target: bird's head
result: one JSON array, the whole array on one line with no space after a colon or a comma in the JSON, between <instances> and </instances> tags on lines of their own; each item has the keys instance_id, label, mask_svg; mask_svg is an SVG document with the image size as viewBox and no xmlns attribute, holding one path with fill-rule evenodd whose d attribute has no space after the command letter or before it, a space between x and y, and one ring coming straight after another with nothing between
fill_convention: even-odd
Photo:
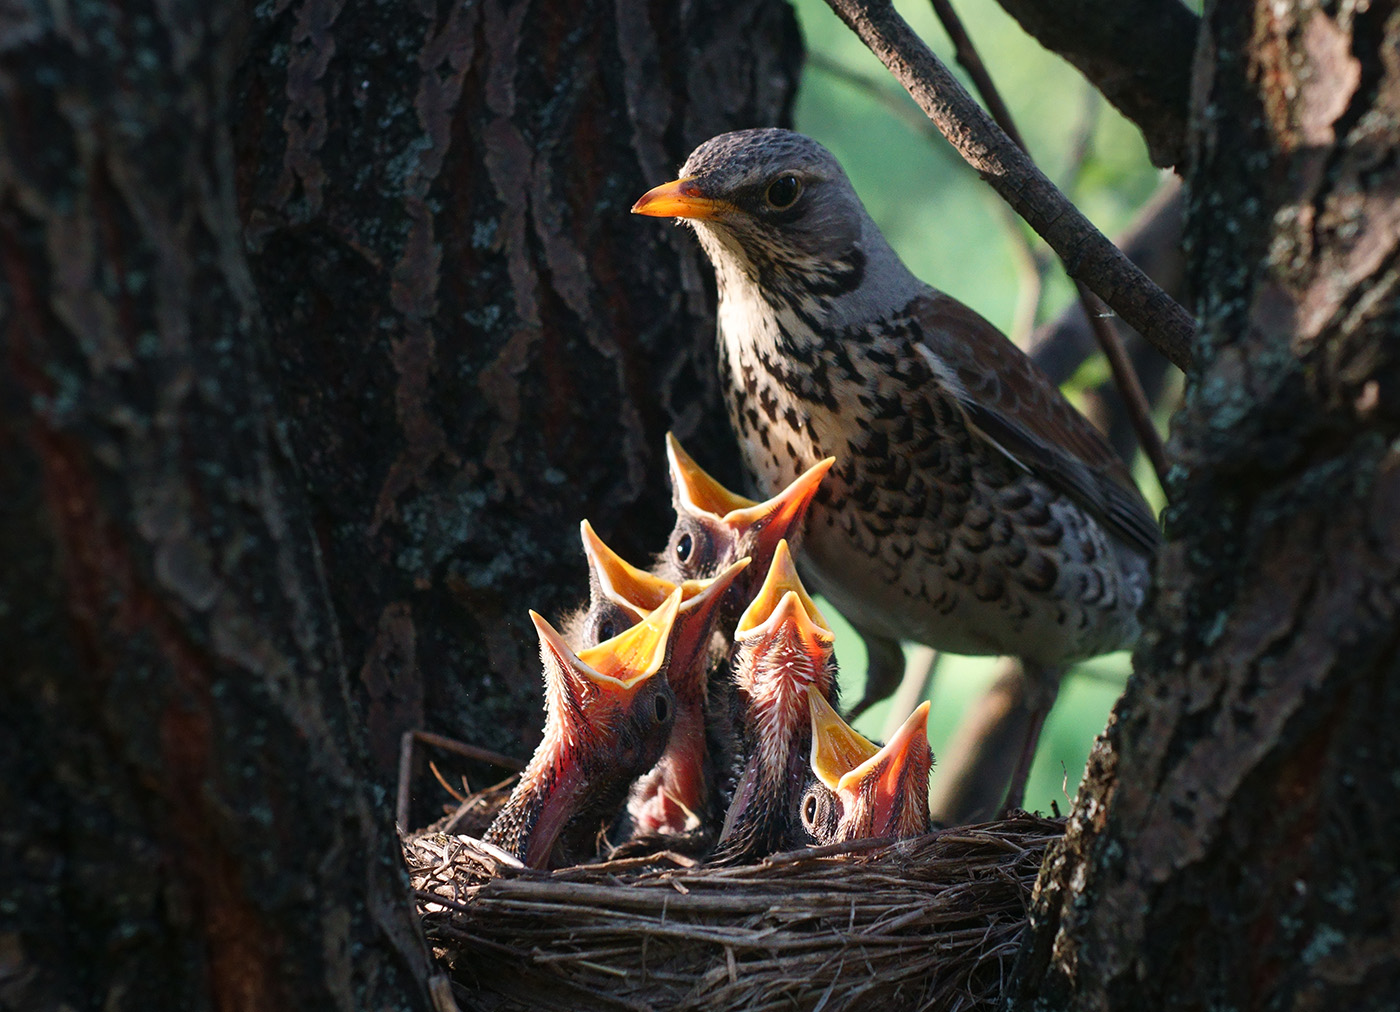
<instances>
[{"instance_id":1,"label":"bird's head","mask_svg":"<svg viewBox=\"0 0 1400 1012\"><path fill-rule=\"evenodd\" d=\"M784 275L828 269L834 260L848 263L857 258L865 211L840 165L825 148L805 136L778 128L730 132L705 141L686 161L677 180L649 190L632 208L636 214L676 217L692 225L716 267L730 267L769 287L781 286Z\"/></svg>"},{"instance_id":2,"label":"bird's head","mask_svg":"<svg viewBox=\"0 0 1400 1012\"><path fill-rule=\"evenodd\" d=\"M545 681L546 718L543 738L511 796L486 835L487 840L507 849L531 867L544 867L550 862L557 842L569 823L586 815L603 815L610 805L619 805L629 783L656 763L666 745L675 716L676 701L665 676L672 632L683 594L677 589L642 621L609 640L576 653L548 621L533 610L530 614L538 634Z\"/></svg>"},{"instance_id":3,"label":"bird's head","mask_svg":"<svg viewBox=\"0 0 1400 1012\"><path fill-rule=\"evenodd\" d=\"M907 299L909 285L917 285L885 241L835 157L815 140L790 131L767 127L722 134L703 143L687 159L677 179L651 189L633 205L633 213L679 219L693 227L716 271L722 296L748 283L771 301L782 301L810 312L833 310L839 297L859 291L858 297L841 301L848 313L871 299Z\"/></svg>"},{"instance_id":4,"label":"bird's head","mask_svg":"<svg viewBox=\"0 0 1400 1012\"><path fill-rule=\"evenodd\" d=\"M734 677L738 687L756 706L767 706L773 694L792 695L791 705L806 723L805 689L810 684L829 699L835 689L834 634L801 582L787 540L779 541L765 580L735 627Z\"/></svg>"},{"instance_id":5,"label":"bird's head","mask_svg":"<svg viewBox=\"0 0 1400 1012\"><path fill-rule=\"evenodd\" d=\"M704 471L668 432L666 443L677 521L659 565L669 575L684 579L715 575L734 560L746 556L754 561L730 594L743 602L731 612L730 618L752 599L754 584L768 573L778 544L785 539L794 542L800 537L805 512L835 458L820 460L772 498L761 503L733 493Z\"/></svg>"},{"instance_id":6,"label":"bird's head","mask_svg":"<svg viewBox=\"0 0 1400 1012\"><path fill-rule=\"evenodd\" d=\"M703 704L708 661L707 649L721 601L752 560L745 556L729 563L715 576L704 579L688 579L678 583L637 568L618 556L596 533L586 519L581 524L581 537L590 570L590 604L585 629L599 641L613 637L620 630L639 622L676 592L681 593L680 604L671 638L671 655L668 667L668 682L680 701Z\"/></svg>"},{"instance_id":7,"label":"bird's head","mask_svg":"<svg viewBox=\"0 0 1400 1012\"><path fill-rule=\"evenodd\" d=\"M926 833L929 827L928 791L932 757L926 731L929 702L922 703L901 726L883 748L874 745L849 726L819 692L809 688L807 697L812 735L810 762L812 775L800 804L800 818L805 832L817 843L834 843L867 838L905 838Z\"/></svg>"}]
</instances>

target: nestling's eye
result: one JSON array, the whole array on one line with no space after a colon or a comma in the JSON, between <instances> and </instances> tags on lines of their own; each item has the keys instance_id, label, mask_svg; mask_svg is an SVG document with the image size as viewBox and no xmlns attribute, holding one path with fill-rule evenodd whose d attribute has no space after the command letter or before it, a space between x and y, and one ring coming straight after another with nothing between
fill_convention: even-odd
<instances>
[{"instance_id":1,"label":"nestling's eye","mask_svg":"<svg viewBox=\"0 0 1400 1012\"><path fill-rule=\"evenodd\" d=\"M604 619L599 624L597 631L597 641L601 643L611 639L616 635L616 630L615 625L612 619Z\"/></svg>"},{"instance_id":2,"label":"nestling's eye","mask_svg":"<svg viewBox=\"0 0 1400 1012\"><path fill-rule=\"evenodd\" d=\"M659 724L663 724L669 719L671 712L671 708L670 701L666 695L658 694L655 698L653 703L655 720Z\"/></svg>"},{"instance_id":3,"label":"nestling's eye","mask_svg":"<svg viewBox=\"0 0 1400 1012\"><path fill-rule=\"evenodd\" d=\"M693 547L693 538L689 533L685 533L679 539L675 549L677 560L682 563L686 562L690 557Z\"/></svg>"},{"instance_id":4,"label":"nestling's eye","mask_svg":"<svg viewBox=\"0 0 1400 1012\"><path fill-rule=\"evenodd\" d=\"M819 803L817 796L809 793L804 802L802 812L802 817L805 827L810 831L815 830L818 815Z\"/></svg>"},{"instance_id":5,"label":"nestling's eye","mask_svg":"<svg viewBox=\"0 0 1400 1012\"><path fill-rule=\"evenodd\" d=\"M775 210L784 210L792 206L802 194L802 183L795 175L787 174L778 177L769 184L765 192L765 199L769 207Z\"/></svg>"}]
</instances>

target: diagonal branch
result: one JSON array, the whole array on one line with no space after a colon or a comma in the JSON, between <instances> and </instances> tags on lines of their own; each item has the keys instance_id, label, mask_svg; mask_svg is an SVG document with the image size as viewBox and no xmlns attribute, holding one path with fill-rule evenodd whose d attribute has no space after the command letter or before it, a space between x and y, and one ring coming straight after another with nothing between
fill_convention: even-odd
<instances>
[{"instance_id":1,"label":"diagonal branch","mask_svg":"<svg viewBox=\"0 0 1400 1012\"><path fill-rule=\"evenodd\" d=\"M1107 360L1116 386L1123 399L1126 413L1141 446L1152 466L1161 486L1166 489L1169 467L1163 442L1151 418L1151 405L1121 339L1110 323L1103 305L1083 282L1076 282L1078 295L1096 339Z\"/></svg>"},{"instance_id":2,"label":"diagonal branch","mask_svg":"<svg viewBox=\"0 0 1400 1012\"><path fill-rule=\"evenodd\" d=\"M1191 317L1100 233L988 116L886 0L827 0L828 4L886 66L965 159L1004 198L1059 255L1071 277L1085 284L1179 368L1189 369L1195 324Z\"/></svg>"},{"instance_id":3,"label":"diagonal branch","mask_svg":"<svg viewBox=\"0 0 1400 1012\"><path fill-rule=\"evenodd\" d=\"M888 77L855 69L830 56L819 51L813 51L805 55L805 68L820 72L847 86L860 92L936 146L944 142L941 133L917 107L912 107L899 98L898 93L888 88Z\"/></svg>"},{"instance_id":4,"label":"diagonal branch","mask_svg":"<svg viewBox=\"0 0 1400 1012\"><path fill-rule=\"evenodd\" d=\"M1184 262L1181 247L1183 197L1179 181L1172 177L1159 187L1158 193L1143 207L1126 231L1114 237L1119 248L1174 298L1180 299L1185 295ZM1066 382L1097 345L1083 304L1073 304L1054 320L1045 323L1032 334L1024 349L1057 385ZM1138 443L1116 389L1110 392L1107 382L1086 393L1092 400L1081 407L1090 417L1100 420L1116 450L1126 459ZM1113 323L1121 336L1150 402L1155 403L1167 384L1169 364L1136 331Z\"/></svg>"},{"instance_id":5,"label":"diagonal branch","mask_svg":"<svg viewBox=\"0 0 1400 1012\"><path fill-rule=\"evenodd\" d=\"M1159 482L1165 487L1168 466L1163 442L1152 421L1150 404L1120 338L1107 319L1101 303L1082 281L1076 281L1076 290L1095 337L1108 362L1139 443L1154 468ZM931 0L934 10L954 44L957 59L968 72L994 120L1017 147L1029 154L1027 146L968 33L949 0Z\"/></svg>"}]
</instances>

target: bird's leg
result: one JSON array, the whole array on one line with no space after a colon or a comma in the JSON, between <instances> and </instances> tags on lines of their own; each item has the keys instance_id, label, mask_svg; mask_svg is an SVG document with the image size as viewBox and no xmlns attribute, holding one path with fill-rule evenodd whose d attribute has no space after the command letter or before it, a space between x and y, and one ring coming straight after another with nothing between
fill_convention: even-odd
<instances>
[{"instance_id":1,"label":"bird's leg","mask_svg":"<svg viewBox=\"0 0 1400 1012\"><path fill-rule=\"evenodd\" d=\"M1047 718L1054 704L1065 669L1039 666L1023 660L1028 701L1029 719L1020 755L1007 790L1001 813L1004 818L1011 810L1023 807L1026 782L1037 751L1039 738Z\"/></svg>"},{"instance_id":2,"label":"bird's leg","mask_svg":"<svg viewBox=\"0 0 1400 1012\"><path fill-rule=\"evenodd\" d=\"M869 707L891 695L900 684L905 672L904 652L898 640L888 638L856 627L856 632L860 635L867 651L867 676L863 696L848 712L845 719L851 723Z\"/></svg>"}]
</instances>

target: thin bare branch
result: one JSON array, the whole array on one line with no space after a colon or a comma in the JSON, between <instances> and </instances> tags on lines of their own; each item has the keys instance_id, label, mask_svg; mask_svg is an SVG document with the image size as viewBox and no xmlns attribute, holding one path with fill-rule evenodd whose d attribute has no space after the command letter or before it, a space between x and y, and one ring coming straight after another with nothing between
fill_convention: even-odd
<instances>
[{"instance_id":1,"label":"thin bare branch","mask_svg":"<svg viewBox=\"0 0 1400 1012\"><path fill-rule=\"evenodd\" d=\"M1086 284L1175 364L1190 367L1194 320L1097 230L988 116L886 0L827 0L828 4L889 69L964 158L1004 198L1059 255L1071 277Z\"/></svg>"},{"instance_id":2,"label":"thin bare branch","mask_svg":"<svg viewBox=\"0 0 1400 1012\"><path fill-rule=\"evenodd\" d=\"M1163 442L1152 421L1150 404L1117 333L1107 320L1101 304L1083 281L1076 280L1076 289L1099 346L1104 352L1140 445L1152 464L1160 482L1165 486L1167 463ZM1023 151L1029 154L1025 143L976 48L949 0L931 0L934 10L954 44L958 59L967 71L992 116L1007 136ZM1078 152L1071 163L1076 176L1088 152L1091 128L1079 131Z\"/></svg>"},{"instance_id":3,"label":"thin bare branch","mask_svg":"<svg viewBox=\"0 0 1400 1012\"><path fill-rule=\"evenodd\" d=\"M820 52L812 52L805 57L807 66L861 92L878 103L912 129L935 142L941 142L942 135L927 117L885 86L885 80L850 67L840 61Z\"/></svg>"},{"instance_id":4,"label":"thin bare branch","mask_svg":"<svg viewBox=\"0 0 1400 1012\"><path fill-rule=\"evenodd\" d=\"M1168 466L1164 444L1152 420L1150 404L1131 361L1118 334L1109 321L1107 310L1095 295L1081 282L1077 282L1077 290L1096 339L1107 360L1116 385L1123 399L1128 417L1136 433L1140 445L1153 467L1159 482L1165 489Z\"/></svg>"},{"instance_id":5,"label":"thin bare branch","mask_svg":"<svg viewBox=\"0 0 1400 1012\"><path fill-rule=\"evenodd\" d=\"M436 733L419 730L412 733L418 741L475 760L486 762L518 773L524 769L525 764L520 760L489 749L459 741Z\"/></svg>"},{"instance_id":6,"label":"thin bare branch","mask_svg":"<svg viewBox=\"0 0 1400 1012\"><path fill-rule=\"evenodd\" d=\"M1172 296L1180 297L1185 285L1181 238L1183 204L1179 183L1169 177L1124 232L1114 238L1121 249ZM1089 319L1081 302L1068 307L1055 319L1037 328L1024 348L1057 384L1065 383L1098 346ZM1108 381L1084 392L1089 401L1084 407L1087 415L1100 420L1116 450L1127 458L1139 444L1116 386ZM1120 334L1150 403L1155 403L1168 387L1169 364L1137 332L1113 320L1109 321Z\"/></svg>"},{"instance_id":7,"label":"thin bare branch","mask_svg":"<svg viewBox=\"0 0 1400 1012\"><path fill-rule=\"evenodd\" d=\"M968 73L987 107L988 112L1016 146L1024 151L1028 149L1024 139L1016 127L1013 119L978 52L955 10L949 0L930 0L933 9L954 47L956 60Z\"/></svg>"}]
</instances>

